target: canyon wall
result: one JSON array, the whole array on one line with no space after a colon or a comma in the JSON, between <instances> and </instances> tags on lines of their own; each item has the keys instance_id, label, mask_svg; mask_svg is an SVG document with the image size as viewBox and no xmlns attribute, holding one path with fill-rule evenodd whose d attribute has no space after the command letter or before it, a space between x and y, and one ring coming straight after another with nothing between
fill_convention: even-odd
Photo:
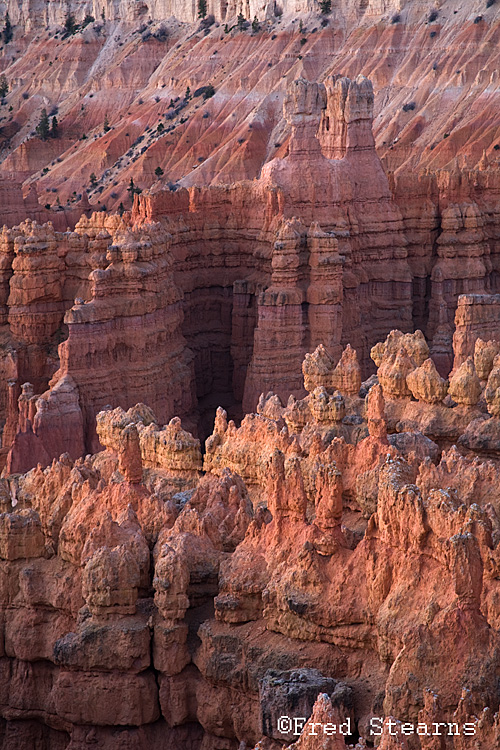
<instances>
[{"instance_id":1,"label":"canyon wall","mask_svg":"<svg viewBox=\"0 0 500 750\"><path fill-rule=\"evenodd\" d=\"M321 85L301 78L289 83L283 109L291 134L287 155L269 160L259 179L226 186L164 188L160 185L135 197L132 211L113 215L101 211L79 221L74 232L58 233L52 226L29 223L4 231L4 384L3 389L4 457L19 432L8 462L9 470L26 470L40 461L44 466L63 451L64 431L49 441L50 449L40 447L41 435L55 434L62 413L71 413L78 437L70 454L78 456L77 445L96 452L95 414L106 406L129 408L143 397L163 421L180 414L201 437L209 434L216 407L222 404L236 420L255 409L260 393L274 390L280 398L304 396L299 369L306 352L325 344L336 364L347 342L356 348L364 378L374 370L369 349L396 325L406 333L421 325L442 376L452 370L452 340L455 312L460 295L488 300L491 322L482 326L476 302L477 332L465 323L469 338L457 366L472 353L475 337L493 338L498 314L491 295L498 283L496 221L500 206L489 172L483 172L458 203L442 205L447 181L399 179L389 182L375 148L372 130L374 94L370 81L360 75L355 81L334 75ZM32 411L24 415L16 402L25 383L31 384ZM416 202L415 187L427 198ZM435 228L438 209L441 213L441 228ZM462 320L457 319L457 336L461 335Z\"/></svg>"},{"instance_id":2,"label":"canyon wall","mask_svg":"<svg viewBox=\"0 0 500 750\"><path fill-rule=\"evenodd\" d=\"M50 24L63 24L68 12L72 13L79 19L90 13L98 19L103 12L105 18L112 21L162 20L174 16L182 21L190 23L198 19L198 7L196 2L181 0L107 0L58 0L46 4L40 0L23 0L17 3L10 0L3 0L1 5L3 12L8 10L12 20L28 30ZM332 5L336 20L346 16L352 19L367 17L374 21L388 13L404 11L409 17L415 10L415 4L402 0L368 0L360 4L352 0L340 0ZM224 21L232 19L241 11L248 19L256 16L261 20L274 16L276 8L275 0L207 0L207 12L214 15L217 20ZM282 0L278 7L286 14L314 12L318 10L318 4L312 0ZM416 11L421 12L432 7L431 3L421 0Z\"/></svg>"}]
</instances>

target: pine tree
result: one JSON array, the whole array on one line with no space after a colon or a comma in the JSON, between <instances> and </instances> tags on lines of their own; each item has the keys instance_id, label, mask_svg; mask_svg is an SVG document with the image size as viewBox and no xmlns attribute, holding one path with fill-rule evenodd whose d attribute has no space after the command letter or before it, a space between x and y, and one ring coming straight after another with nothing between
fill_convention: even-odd
<instances>
[{"instance_id":1,"label":"pine tree","mask_svg":"<svg viewBox=\"0 0 500 750\"><path fill-rule=\"evenodd\" d=\"M252 22L252 31L255 33L259 31L259 25L257 17L255 16Z\"/></svg>"},{"instance_id":2,"label":"pine tree","mask_svg":"<svg viewBox=\"0 0 500 750\"><path fill-rule=\"evenodd\" d=\"M238 15L237 20L238 30L243 31L244 30L246 21L241 11Z\"/></svg>"},{"instance_id":3,"label":"pine tree","mask_svg":"<svg viewBox=\"0 0 500 750\"><path fill-rule=\"evenodd\" d=\"M128 193L129 192L131 200L133 200L134 196L134 195L136 192L136 187L134 183L133 179L131 176L129 186L127 189Z\"/></svg>"},{"instance_id":4,"label":"pine tree","mask_svg":"<svg viewBox=\"0 0 500 750\"><path fill-rule=\"evenodd\" d=\"M53 116L52 120L50 133L51 137L56 138L58 137L58 121L56 117L57 116Z\"/></svg>"},{"instance_id":5,"label":"pine tree","mask_svg":"<svg viewBox=\"0 0 500 750\"><path fill-rule=\"evenodd\" d=\"M104 132L108 132L110 129L110 127L108 117L106 113L104 120L104 126L103 124L104 129Z\"/></svg>"},{"instance_id":6,"label":"pine tree","mask_svg":"<svg viewBox=\"0 0 500 750\"><path fill-rule=\"evenodd\" d=\"M325 15L330 13L331 11L331 0L320 0L320 5L321 13Z\"/></svg>"},{"instance_id":7,"label":"pine tree","mask_svg":"<svg viewBox=\"0 0 500 750\"><path fill-rule=\"evenodd\" d=\"M97 183L97 178L94 172L92 172L89 179L92 186L94 188Z\"/></svg>"},{"instance_id":8,"label":"pine tree","mask_svg":"<svg viewBox=\"0 0 500 750\"><path fill-rule=\"evenodd\" d=\"M303 28L303 24L302 20L300 20L299 25L299 33L301 33L302 34L304 30Z\"/></svg>"},{"instance_id":9,"label":"pine tree","mask_svg":"<svg viewBox=\"0 0 500 750\"><path fill-rule=\"evenodd\" d=\"M9 15L7 10L5 17L5 21L4 28L2 32L2 37L5 44L7 44L11 41L13 37L12 26Z\"/></svg>"},{"instance_id":10,"label":"pine tree","mask_svg":"<svg viewBox=\"0 0 500 750\"><path fill-rule=\"evenodd\" d=\"M103 6L102 10L101 15L102 20L105 21L105 10Z\"/></svg>"},{"instance_id":11,"label":"pine tree","mask_svg":"<svg viewBox=\"0 0 500 750\"><path fill-rule=\"evenodd\" d=\"M155 174L158 178L159 177L163 176L164 172L162 168L160 166L156 166L158 167L155 170Z\"/></svg>"},{"instance_id":12,"label":"pine tree","mask_svg":"<svg viewBox=\"0 0 500 750\"><path fill-rule=\"evenodd\" d=\"M164 126L163 123L160 122L157 127L157 132L161 134L164 130Z\"/></svg>"},{"instance_id":13,"label":"pine tree","mask_svg":"<svg viewBox=\"0 0 500 750\"><path fill-rule=\"evenodd\" d=\"M75 33L78 27L77 26L74 15L70 11L66 16L65 22L64 27L65 25L65 30L67 35L71 35Z\"/></svg>"},{"instance_id":14,"label":"pine tree","mask_svg":"<svg viewBox=\"0 0 500 750\"><path fill-rule=\"evenodd\" d=\"M42 109L40 120L36 128L36 132L42 141L45 141L49 135L49 120L46 109Z\"/></svg>"},{"instance_id":15,"label":"pine tree","mask_svg":"<svg viewBox=\"0 0 500 750\"><path fill-rule=\"evenodd\" d=\"M125 209L123 203L124 202L120 202L118 210L118 212L120 216L121 217L125 211Z\"/></svg>"},{"instance_id":16,"label":"pine tree","mask_svg":"<svg viewBox=\"0 0 500 750\"><path fill-rule=\"evenodd\" d=\"M227 23L226 22L224 29L224 31L226 34L229 33L229 28Z\"/></svg>"},{"instance_id":17,"label":"pine tree","mask_svg":"<svg viewBox=\"0 0 500 750\"><path fill-rule=\"evenodd\" d=\"M206 17L207 13L207 0L198 0L198 18L202 19Z\"/></svg>"},{"instance_id":18,"label":"pine tree","mask_svg":"<svg viewBox=\"0 0 500 750\"><path fill-rule=\"evenodd\" d=\"M190 88L191 87L187 86L184 98L187 100L190 98L191 94Z\"/></svg>"},{"instance_id":19,"label":"pine tree","mask_svg":"<svg viewBox=\"0 0 500 750\"><path fill-rule=\"evenodd\" d=\"M4 73L0 77L0 98L4 98L8 92L9 88L9 85L6 77Z\"/></svg>"}]
</instances>

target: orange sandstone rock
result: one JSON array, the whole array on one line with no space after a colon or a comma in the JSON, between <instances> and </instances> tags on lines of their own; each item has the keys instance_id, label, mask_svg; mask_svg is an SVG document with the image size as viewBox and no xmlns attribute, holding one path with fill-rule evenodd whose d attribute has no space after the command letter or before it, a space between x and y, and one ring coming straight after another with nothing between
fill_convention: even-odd
<instances>
[{"instance_id":1,"label":"orange sandstone rock","mask_svg":"<svg viewBox=\"0 0 500 750\"><path fill-rule=\"evenodd\" d=\"M448 389L446 381L439 376L432 358L428 358L422 365L411 372L407 376L407 384L411 393L416 399L429 403L440 403L445 397Z\"/></svg>"},{"instance_id":2,"label":"orange sandstone rock","mask_svg":"<svg viewBox=\"0 0 500 750\"><path fill-rule=\"evenodd\" d=\"M457 403L472 406L478 402L481 394L481 385L477 374L474 367L473 357L469 357L458 369L453 375L450 380L449 389L449 394Z\"/></svg>"}]
</instances>

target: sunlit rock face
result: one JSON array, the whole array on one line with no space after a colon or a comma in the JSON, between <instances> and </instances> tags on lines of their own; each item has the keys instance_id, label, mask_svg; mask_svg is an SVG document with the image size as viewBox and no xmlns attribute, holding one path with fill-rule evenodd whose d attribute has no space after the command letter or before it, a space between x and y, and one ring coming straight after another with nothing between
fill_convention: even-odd
<instances>
[{"instance_id":1,"label":"sunlit rock face","mask_svg":"<svg viewBox=\"0 0 500 750\"><path fill-rule=\"evenodd\" d=\"M499 503L498 490L500 365L496 354L486 381L486 345L477 345L479 376L471 356L445 381L437 373L423 336L394 330L371 351L379 373L361 384L356 350L346 346L338 364L323 343L304 358L305 398L290 397L285 406L274 392L259 397L258 413L247 414L239 428L220 407L204 451L177 417L164 426L147 404L104 410L97 415L96 434L104 450L77 460L67 453L26 473L6 471L1 481L0 562L3 577L5 750L14 736L29 744L39 738L57 748L83 747L90 742L117 749L116 738L144 749L154 740L160 748L226 747L278 748L284 741L297 750L316 750L323 724L329 727L318 746L330 750L367 747L377 735L386 750L421 750L427 746L408 734L407 725L457 724L460 750L488 750L499 741L498 722L488 707L497 701ZM53 445L66 421L45 423L46 433L38 427L39 410L29 383L19 398L20 424L9 459L20 459L23 439L31 449ZM478 729L471 746L463 728ZM129 241L120 257L140 250Z\"/></svg>"}]
</instances>

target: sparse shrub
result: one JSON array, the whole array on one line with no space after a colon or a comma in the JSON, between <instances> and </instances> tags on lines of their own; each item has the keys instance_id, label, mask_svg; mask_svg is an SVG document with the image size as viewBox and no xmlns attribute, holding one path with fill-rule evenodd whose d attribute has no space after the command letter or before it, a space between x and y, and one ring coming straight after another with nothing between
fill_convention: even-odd
<instances>
[{"instance_id":1,"label":"sparse shrub","mask_svg":"<svg viewBox=\"0 0 500 750\"><path fill-rule=\"evenodd\" d=\"M199 96L203 96L205 101L210 98L214 96L215 92L215 89L212 84L210 84L197 88L193 94L193 99Z\"/></svg>"},{"instance_id":2,"label":"sparse shrub","mask_svg":"<svg viewBox=\"0 0 500 750\"><path fill-rule=\"evenodd\" d=\"M153 35L155 39L161 42L167 41L168 37L168 31L166 27L162 25L157 30Z\"/></svg>"},{"instance_id":3,"label":"sparse shrub","mask_svg":"<svg viewBox=\"0 0 500 750\"><path fill-rule=\"evenodd\" d=\"M203 93L203 98L205 101L214 96L215 94L215 89L212 84L208 84L205 88L205 90Z\"/></svg>"},{"instance_id":4,"label":"sparse shrub","mask_svg":"<svg viewBox=\"0 0 500 750\"><path fill-rule=\"evenodd\" d=\"M394 24L399 23L401 20L401 15L397 13L398 14L394 14L391 19L391 23Z\"/></svg>"},{"instance_id":5,"label":"sparse shrub","mask_svg":"<svg viewBox=\"0 0 500 750\"><path fill-rule=\"evenodd\" d=\"M87 26L95 21L95 19L92 15L87 13L84 18L81 28L83 29Z\"/></svg>"},{"instance_id":6,"label":"sparse shrub","mask_svg":"<svg viewBox=\"0 0 500 750\"><path fill-rule=\"evenodd\" d=\"M439 14L437 10L433 10L429 15L428 20L429 23L431 23L435 21L438 17Z\"/></svg>"},{"instance_id":7,"label":"sparse shrub","mask_svg":"<svg viewBox=\"0 0 500 750\"><path fill-rule=\"evenodd\" d=\"M160 102L160 98L159 96L155 96L154 99L156 103L159 103Z\"/></svg>"},{"instance_id":8,"label":"sparse shrub","mask_svg":"<svg viewBox=\"0 0 500 750\"><path fill-rule=\"evenodd\" d=\"M50 210L51 206L51 204L50 203L46 203L45 205L45 209Z\"/></svg>"},{"instance_id":9,"label":"sparse shrub","mask_svg":"<svg viewBox=\"0 0 500 750\"><path fill-rule=\"evenodd\" d=\"M474 24L479 24L483 19L483 17L481 16L477 16L474 20Z\"/></svg>"},{"instance_id":10,"label":"sparse shrub","mask_svg":"<svg viewBox=\"0 0 500 750\"><path fill-rule=\"evenodd\" d=\"M487 0L486 5L486 7L487 9L493 6L496 2L496 0Z\"/></svg>"},{"instance_id":11,"label":"sparse shrub","mask_svg":"<svg viewBox=\"0 0 500 750\"><path fill-rule=\"evenodd\" d=\"M274 12L275 17L276 17L280 18L283 14L283 10L280 5L275 5Z\"/></svg>"},{"instance_id":12,"label":"sparse shrub","mask_svg":"<svg viewBox=\"0 0 500 750\"><path fill-rule=\"evenodd\" d=\"M450 132L449 134L448 132L444 134L443 138L445 139L449 137L450 136Z\"/></svg>"},{"instance_id":13,"label":"sparse shrub","mask_svg":"<svg viewBox=\"0 0 500 750\"><path fill-rule=\"evenodd\" d=\"M303 46L307 43L307 38L303 37L300 41L300 45Z\"/></svg>"},{"instance_id":14,"label":"sparse shrub","mask_svg":"<svg viewBox=\"0 0 500 750\"><path fill-rule=\"evenodd\" d=\"M29 95L28 92L23 92L22 97L24 100L28 100L29 99Z\"/></svg>"},{"instance_id":15,"label":"sparse shrub","mask_svg":"<svg viewBox=\"0 0 500 750\"><path fill-rule=\"evenodd\" d=\"M157 166L155 170L155 174L158 178L162 176L163 176L164 172L162 168L159 166Z\"/></svg>"},{"instance_id":16,"label":"sparse shrub","mask_svg":"<svg viewBox=\"0 0 500 750\"><path fill-rule=\"evenodd\" d=\"M499 149L500 151L500 144L495 144L494 146L494 150L498 151Z\"/></svg>"},{"instance_id":17,"label":"sparse shrub","mask_svg":"<svg viewBox=\"0 0 500 750\"><path fill-rule=\"evenodd\" d=\"M431 31L430 34L430 38L434 38L437 34L437 32L435 31Z\"/></svg>"}]
</instances>

